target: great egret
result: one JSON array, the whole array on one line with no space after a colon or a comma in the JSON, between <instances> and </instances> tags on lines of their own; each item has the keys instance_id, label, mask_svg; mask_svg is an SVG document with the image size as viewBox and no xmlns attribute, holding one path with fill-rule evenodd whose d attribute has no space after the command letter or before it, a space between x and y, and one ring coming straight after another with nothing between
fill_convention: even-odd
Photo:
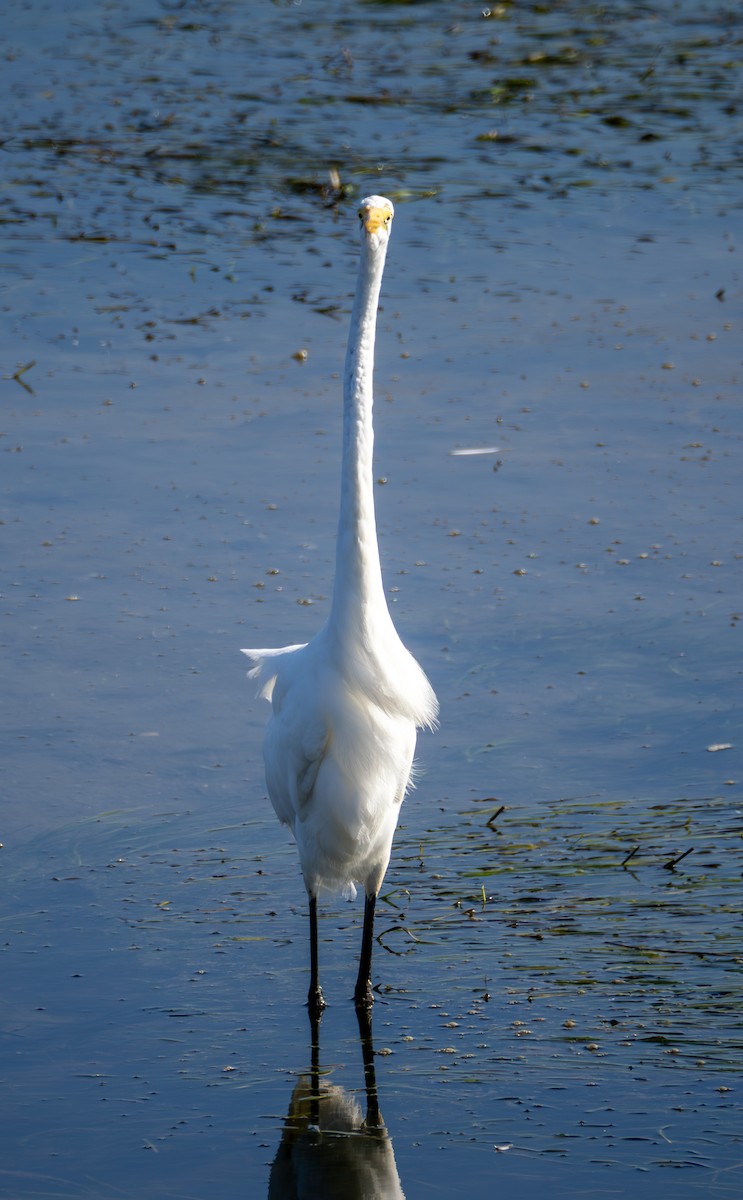
<instances>
[{"instance_id":1,"label":"great egret","mask_svg":"<svg viewBox=\"0 0 743 1200\"><path fill-rule=\"evenodd\" d=\"M320 889L355 891L354 883L364 885L365 905L361 951L355 994L357 1008L372 1004L371 967L375 904L389 861L393 836L410 779L417 728L434 727L438 709L435 694L423 671L401 641L391 620L384 592L377 539L373 487L373 365L378 301L394 209L389 199L371 195L360 205L361 255L345 365L341 486L334 589L328 621L309 643L274 649L245 649L261 696L273 703L263 746L268 793L277 815L294 833L309 901L311 975L308 1002L311 1017L326 1007L318 977L317 904Z\"/></svg>"}]
</instances>

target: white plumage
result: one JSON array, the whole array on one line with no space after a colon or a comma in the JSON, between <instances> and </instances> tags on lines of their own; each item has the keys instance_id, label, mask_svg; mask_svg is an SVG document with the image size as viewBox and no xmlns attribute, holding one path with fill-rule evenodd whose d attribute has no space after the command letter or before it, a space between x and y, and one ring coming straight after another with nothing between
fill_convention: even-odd
<instances>
[{"instance_id":1,"label":"white plumage","mask_svg":"<svg viewBox=\"0 0 743 1200\"><path fill-rule=\"evenodd\" d=\"M310 643L275 649L243 650L253 665L249 673L273 708L263 743L268 793L279 819L290 827L296 840L310 904L311 963L310 1012L318 1015L324 1005L317 972L317 898L320 890L364 886L366 901L361 958L355 996L357 1005L369 1005L373 999L370 979L374 905L387 867L402 800L410 781L417 728L434 726L438 707L434 692L419 665L401 642L390 617L383 586L376 531L373 488L373 368L377 307L393 212L391 201L374 195L361 203L361 256L344 373L343 443L340 505L333 598L327 622Z\"/></svg>"}]
</instances>

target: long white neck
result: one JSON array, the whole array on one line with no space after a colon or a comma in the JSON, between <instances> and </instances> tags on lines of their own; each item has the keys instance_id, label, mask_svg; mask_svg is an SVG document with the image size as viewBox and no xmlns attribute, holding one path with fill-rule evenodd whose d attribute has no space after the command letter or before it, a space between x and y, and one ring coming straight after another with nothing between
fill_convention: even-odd
<instances>
[{"instance_id":1,"label":"long white neck","mask_svg":"<svg viewBox=\"0 0 743 1200\"><path fill-rule=\"evenodd\" d=\"M381 625L392 625L384 594L376 531L373 474L373 370L377 309L386 254L386 237L378 240L361 236L361 258L344 371L343 437L340 508L336 548L336 571L330 623L340 634L365 642Z\"/></svg>"}]
</instances>

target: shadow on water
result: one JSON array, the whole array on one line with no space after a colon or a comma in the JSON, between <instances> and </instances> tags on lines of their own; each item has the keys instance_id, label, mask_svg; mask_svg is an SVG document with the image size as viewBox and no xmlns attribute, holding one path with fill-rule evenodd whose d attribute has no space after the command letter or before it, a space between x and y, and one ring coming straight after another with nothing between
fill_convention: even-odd
<instances>
[{"instance_id":1,"label":"shadow on water","mask_svg":"<svg viewBox=\"0 0 743 1200\"><path fill-rule=\"evenodd\" d=\"M271 1169L268 1193L269 1200L309 1200L320 1196L328 1200L362 1200L373 1195L378 1200L404 1200L392 1144L381 1114L377 1089L371 1017L367 1012L358 1011L359 1035L363 1062L366 1111L364 1115L354 1096L345 1089L324 1080L320 1054L320 1020L311 1020L311 1067L309 1076L301 1077L293 1091L281 1142Z\"/></svg>"}]
</instances>

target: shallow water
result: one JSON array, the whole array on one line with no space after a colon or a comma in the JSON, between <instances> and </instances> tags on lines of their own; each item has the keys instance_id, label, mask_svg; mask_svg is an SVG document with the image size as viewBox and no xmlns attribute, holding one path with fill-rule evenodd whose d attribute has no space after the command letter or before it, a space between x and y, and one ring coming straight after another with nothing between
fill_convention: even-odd
<instances>
[{"instance_id":1,"label":"shallow water","mask_svg":"<svg viewBox=\"0 0 743 1200\"><path fill-rule=\"evenodd\" d=\"M378 516L386 581L397 625L433 680L442 704L441 731L421 740L419 786L407 799L380 911L374 1041L380 1105L390 1142L344 1139L346 1180L377 1170L376 1195L430 1195L489 1194L737 1196L740 1190L741 959L740 540L740 14L726 4L506 5L468 10L435 3L46 5L33 0L6 17L5 104L2 390L3 616L2 1055L5 1142L0 1193L15 1197L268 1195L288 1195L290 1169L320 1172L339 1140L284 1126L296 1084L310 1071L305 900L294 852L264 797L259 743L265 714L244 678L238 647L303 640L322 624L331 590L339 439L339 377L354 279L355 200L372 190L391 195L398 210L383 295L377 373ZM322 979L330 1005L320 1028L319 1064L343 1115L365 1110L363 1056L351 1001L361 911L337 900L321 914Z\"/></svg>"}]
</instances>

